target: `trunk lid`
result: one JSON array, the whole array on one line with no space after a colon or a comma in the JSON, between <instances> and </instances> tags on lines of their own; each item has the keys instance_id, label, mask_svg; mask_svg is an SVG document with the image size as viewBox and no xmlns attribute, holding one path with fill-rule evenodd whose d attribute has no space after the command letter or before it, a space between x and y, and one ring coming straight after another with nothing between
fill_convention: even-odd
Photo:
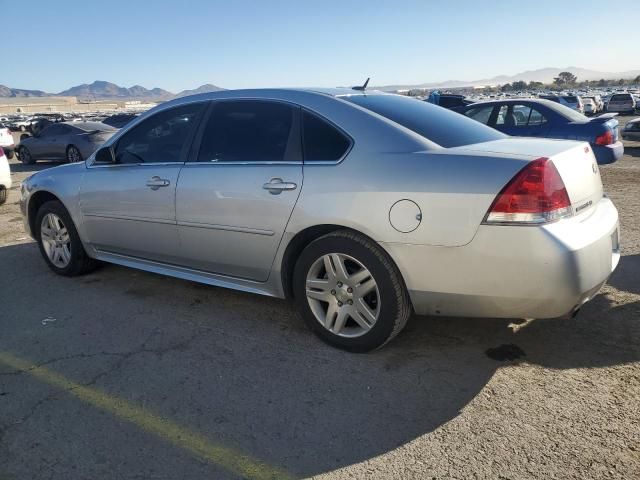
<instances>
[{"instance_id":1,"label":"trunk lid","mask_svg":"<svg viewBox=\"0 0 640 480\"><path fill-rule=\"evenodd\" d=\"M551 159L556 167L565 185L574 215L581 214L593 208L603 196L603 187L597 162L589 143L561 140L519 138L511 138L461 147L448 150L462 150L493 153L503 155L515 155L532 160L543 157Z\"/></svg>"}]
</instances>

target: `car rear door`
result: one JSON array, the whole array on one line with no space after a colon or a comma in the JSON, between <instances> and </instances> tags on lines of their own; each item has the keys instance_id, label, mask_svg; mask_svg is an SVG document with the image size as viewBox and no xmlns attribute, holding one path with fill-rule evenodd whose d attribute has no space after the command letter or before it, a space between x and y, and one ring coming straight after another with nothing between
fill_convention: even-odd
<instances>
[{"instance_id":1,"label":"car rear door","mask_svg":"<svg viewBox=\"0 0 640 480\"><path fill-rule=\"evenodd\" d=\"M303 181L300 126L300 107L290 104L272 100L221 100L212 103L200 130L192 156L181 172L176 195L176 213L180 243L180 265L217 274L258 281L266 281L283 234L301 190Z\"/></svg>"},{"instance_id":2,"label":"car rear door","mask_svg":"<svg viewBox=\"0 0 640 480\"><path fill-rule=\"evenodd\" d=\"M98 250L105 253L123 255L167 263L176 263L179 250L175 211L175 194L178 177L206 104L200 102L173 107L154 114L129 130L117 140L113 147L113 156L109 156L103 161L99 151L94 162L88 166L81 186L80 203L85 231L89 242Z\"/></svg>"}]
</instances>

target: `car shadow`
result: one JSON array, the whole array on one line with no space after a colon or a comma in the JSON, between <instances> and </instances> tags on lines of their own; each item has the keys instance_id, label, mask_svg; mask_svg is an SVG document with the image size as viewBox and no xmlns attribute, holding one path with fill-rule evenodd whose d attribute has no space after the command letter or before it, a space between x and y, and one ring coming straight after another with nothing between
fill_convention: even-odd
<instances>
[{"instance_id":1,"label":"car shadow","mask_svg":"<svg viewBox=\"0 0 640 480\"><path fill-rule=\"evenodd\" d=\"M119 369L107 368L95 388L141 402L160 416L164 415L216 441L222 439L245 454L282 467L297 477L306 477L367 460L390 451L432 431L455 418L474 399L500 367L522 362L558 369L613 366L640 360L640 351L634 341L639 336L638 302L618 305L612 295L600 295L571 320L538 320L514 332L508 320L456 318L414 317L397 338L381 350L365 355L350 354L325 346L309 332L287 302L188 282L109 265L85 277L61 278L48 271L34 243L0 247L0 265L6 265L4 298L12 298L4 328L0 348L39 362L83 352L131 352ZM110 454L115 462L128 438L106 437L99 431L91 431L91 406L68 415L63 411L48 419L48 429L63 428L55 422L79 421L77 415L87 416L87 431L82 441L68 447L76 455L92 448L90 437L114 444ZM637 256L623 257L610 283L621 291L638 293L637 276L639 261ZM486 350L505 344L516 344L525 356L517 360L502 362L487 357ZM39 319L48 316L65 320L50 329L25 327L28 318ZM65 364L50 363L50 369L64 370ZM23 452L23 462L32 460Z\"/></svg>"},{"instance_id":2,"label":"car shadow","mask_svg":"<svg viewBox=\"0 0 640 480\"><path fill-rule=\"evenodd\" d=\"M24 164L19 161L19 159L14 159L10 164L10 169L12 173L36 172L64 164L66 162L60 161L38 160L35 164Z\"/></svg>"}]
</instances>

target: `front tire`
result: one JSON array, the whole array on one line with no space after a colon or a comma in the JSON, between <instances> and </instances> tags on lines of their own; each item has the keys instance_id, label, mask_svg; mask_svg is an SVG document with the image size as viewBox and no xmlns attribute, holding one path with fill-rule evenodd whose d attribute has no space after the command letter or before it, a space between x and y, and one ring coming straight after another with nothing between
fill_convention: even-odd
<instances>
[{"instance_id":1,"label":"front tire","mask_svg":"<svg viewBox=\"0 0 640 480\"><path fill-rule=\"evenodd\" d=\"M298 309L309 328L324 341L332 346L352 352L363 353L382 347L403 329L411 313L411 304L402 276L389 256L375 242L356 232L342 230L327 234L313 241L303 250L295 265L293 279L293 293Z\"/></svg>"},{"instance_id":2,"label":"front tire","mask_svg":"<svg viewBox=\"0 0 640 480\"><path fill-rule=\"evenodd\" d=\"M50 201L43 204L38 211L35 221L35 235L37 239L40 251L48 266L56 273L63 276L75 276L90 272L97 267L97 261L89 257L86 253L73 222L65 207L58 201Z\"/></svg>"},{"instance_id":3,"label":"front tire","mask_svg":"<svg viewBox=\"0 0 640 480\"><path fill-rule=\"evenodd\" d=\"M74 163L79 162L83 160L82 155L78 148L74 145L70 145L67 149L66 154L66 158L68 163Z\"/></svg>"},{"instance_id":4,"label":"front tire","mask_svg":"<svg viewBox=\"0 0 640 480\"><path fill-rule=\"evenodd\" d=\"M32 156L30 152L27 147L23 146L19 148L18 154L20 161L24 164L31 165L35 163L36 161Z\"/></svg>"},{"instance_id":5,"label":"front tire","mask_svg":"<svg viewBox=\"0 0 640 480\"><path fill-rule=\"evenodd\" d=\"M0 205L2 205L7 201L8 195L8 191L4 186L0 186Z\"/></svg>"},{"instance_id":6,"label":"front tire","mask_svg":"<svg viewBox=\"0 0 640 480\"><path fill-rule=\"evenodd\" d=\"M14 150L6 150L5 153L7 159L10 160L14 157Z\"/></svg>"}]
</instances>

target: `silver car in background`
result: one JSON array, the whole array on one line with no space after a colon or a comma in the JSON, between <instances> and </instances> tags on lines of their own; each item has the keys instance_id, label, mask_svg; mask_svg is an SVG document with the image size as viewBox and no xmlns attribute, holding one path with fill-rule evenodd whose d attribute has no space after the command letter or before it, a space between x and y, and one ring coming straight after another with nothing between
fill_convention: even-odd
<instances>
[{"instance_id":1,"label":"silver car in background","mask_svg":"<svg viewBox=\"0 0 640 480\"><path fill-rule=\"evenodd\" d=\"M118 130L114 127L98 122L62 122L51 124L32 136L22 139L16 150L21 163L32 164L41 159L48 160L65 161L69 163L79 162L89 157L94 151Z\"/></svg>"},{"instance_id":2,"label":"silver car in background","mask_svg":"<svg viewBox=\"0 0 640 480\"><path fill-rule=\"evenodd\" d=\"M572 314L597 293L619 262L618 211L603 192L598 166L587 142L513 138L444 108L402 96L346 89L315 91L266 89L216 92L177 99L154 108L117 133L86 162L62 166L35 174L22 184L21 206L27 231L36 239L47 265L58 274L72 276L90 271L99 260L209 284L294 300L308 326L327 343L350 351L363 352L382 346L402 330L412 311L424 315L517 318L554 318Z\"/></svg>"}]
</instances>

